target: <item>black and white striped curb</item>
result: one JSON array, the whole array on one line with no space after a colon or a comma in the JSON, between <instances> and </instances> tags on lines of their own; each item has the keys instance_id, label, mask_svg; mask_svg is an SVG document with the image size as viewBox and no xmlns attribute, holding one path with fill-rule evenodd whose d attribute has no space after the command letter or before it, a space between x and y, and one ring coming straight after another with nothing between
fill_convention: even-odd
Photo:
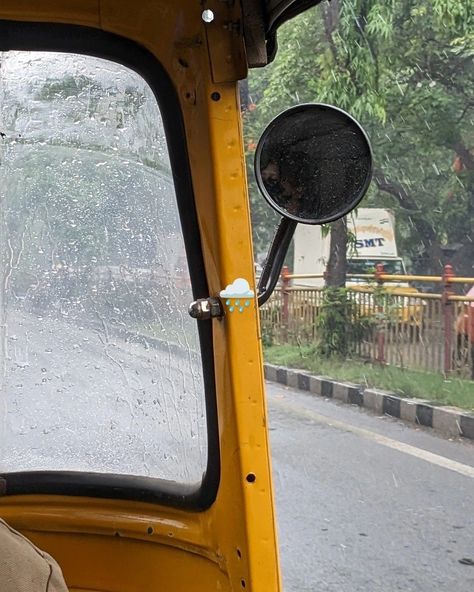
<instances>
[{"instance_id":1,"label":"black and white striped curb","mask_svg":"<svg viewBox=\"0 0 474 592\"><path fill-rule=\"evenodd\" d=\"M354 384L338 382L326 377L312 375L308 372L303 370L295 370L270 364L264 364L265 378L274 382L328 398L333 398L340 401L369 409L380 415L384 414L420 425L430 427L450 437L462 436L474 440L474 415L457 408L436 406L424 400L403 398L391 393Z\"/></svg>"}]
</instances>

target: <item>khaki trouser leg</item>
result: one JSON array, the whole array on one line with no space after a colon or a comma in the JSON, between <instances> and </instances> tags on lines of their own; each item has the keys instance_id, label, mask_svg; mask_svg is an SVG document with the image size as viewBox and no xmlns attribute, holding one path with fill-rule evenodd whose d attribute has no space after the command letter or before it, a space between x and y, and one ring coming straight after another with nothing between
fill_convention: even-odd
<instances>
[{"instance_id":1,"label":"khaki trouser leg","mask_svg":"<svg viewBox=\"0 0 474 592\"><path fill-rule=\"evenodd\" d=\"M4 521L0 519L0 592L67 592L67 588L59 566L53 558L39 549L22 535L8 526Z\"/></svg>"}]
</instances>

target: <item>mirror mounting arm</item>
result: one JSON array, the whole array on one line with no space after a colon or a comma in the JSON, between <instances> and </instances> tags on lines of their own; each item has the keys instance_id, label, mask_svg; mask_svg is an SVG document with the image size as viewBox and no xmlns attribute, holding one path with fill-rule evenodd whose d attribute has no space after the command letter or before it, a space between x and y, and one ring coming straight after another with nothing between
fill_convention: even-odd
<instances>
[{"instance_id":1,"label":"mirror mounting arm","mask_svg":"<svg viewBox=\"0 0 474 592\"><path fill-rule=\"evenodd\" d=\"M266 259L263 271L259 281L257 289L258 293L258 305L261 306L269 299L278 281L285 257L297 225L297 222L285 217L280 221Z\"/></svg>"}]
</instances>

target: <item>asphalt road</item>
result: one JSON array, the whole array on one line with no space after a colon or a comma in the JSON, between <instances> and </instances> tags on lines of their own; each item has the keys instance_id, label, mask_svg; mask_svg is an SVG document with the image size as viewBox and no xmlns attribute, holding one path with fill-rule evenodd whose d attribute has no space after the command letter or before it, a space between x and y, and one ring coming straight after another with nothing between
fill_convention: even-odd
<instances>
[{"instance_id":1,"label":"asphalt road","mask_svg":"<svg viewBox=\"0 0 474 592\"><path fill-rule=\"evenodd\" d=\"M362 410L268 383L271 439L283 578L285 592L395 592L472 592L474 588L474 446L471 442L446 440L425 429L418 429L387 417L376 417Z\"/></svg>"}]
</instances>

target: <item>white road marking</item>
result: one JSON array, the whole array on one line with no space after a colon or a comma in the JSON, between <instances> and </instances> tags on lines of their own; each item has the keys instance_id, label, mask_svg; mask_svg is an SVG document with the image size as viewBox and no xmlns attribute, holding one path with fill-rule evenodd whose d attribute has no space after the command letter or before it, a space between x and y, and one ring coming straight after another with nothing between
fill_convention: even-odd
<instances>
[{"instance_id":1,"label":"white road marking","mask_svg":"<svg viewBox=\"0 0 474 592\"><path fill-rule=\"evenodd\" d=\"M452 460L448 458L416 447L387 437L363 428L357 427L345 422L328 417L317 413L285 399L278 399L272 396L269 403L294 414L308 418L318 423L323 424L345 431L353 433L387 447L412 456L438 466L458 473L467 477L474 478L474 467Z\"/></svg>"}]
</instances>

